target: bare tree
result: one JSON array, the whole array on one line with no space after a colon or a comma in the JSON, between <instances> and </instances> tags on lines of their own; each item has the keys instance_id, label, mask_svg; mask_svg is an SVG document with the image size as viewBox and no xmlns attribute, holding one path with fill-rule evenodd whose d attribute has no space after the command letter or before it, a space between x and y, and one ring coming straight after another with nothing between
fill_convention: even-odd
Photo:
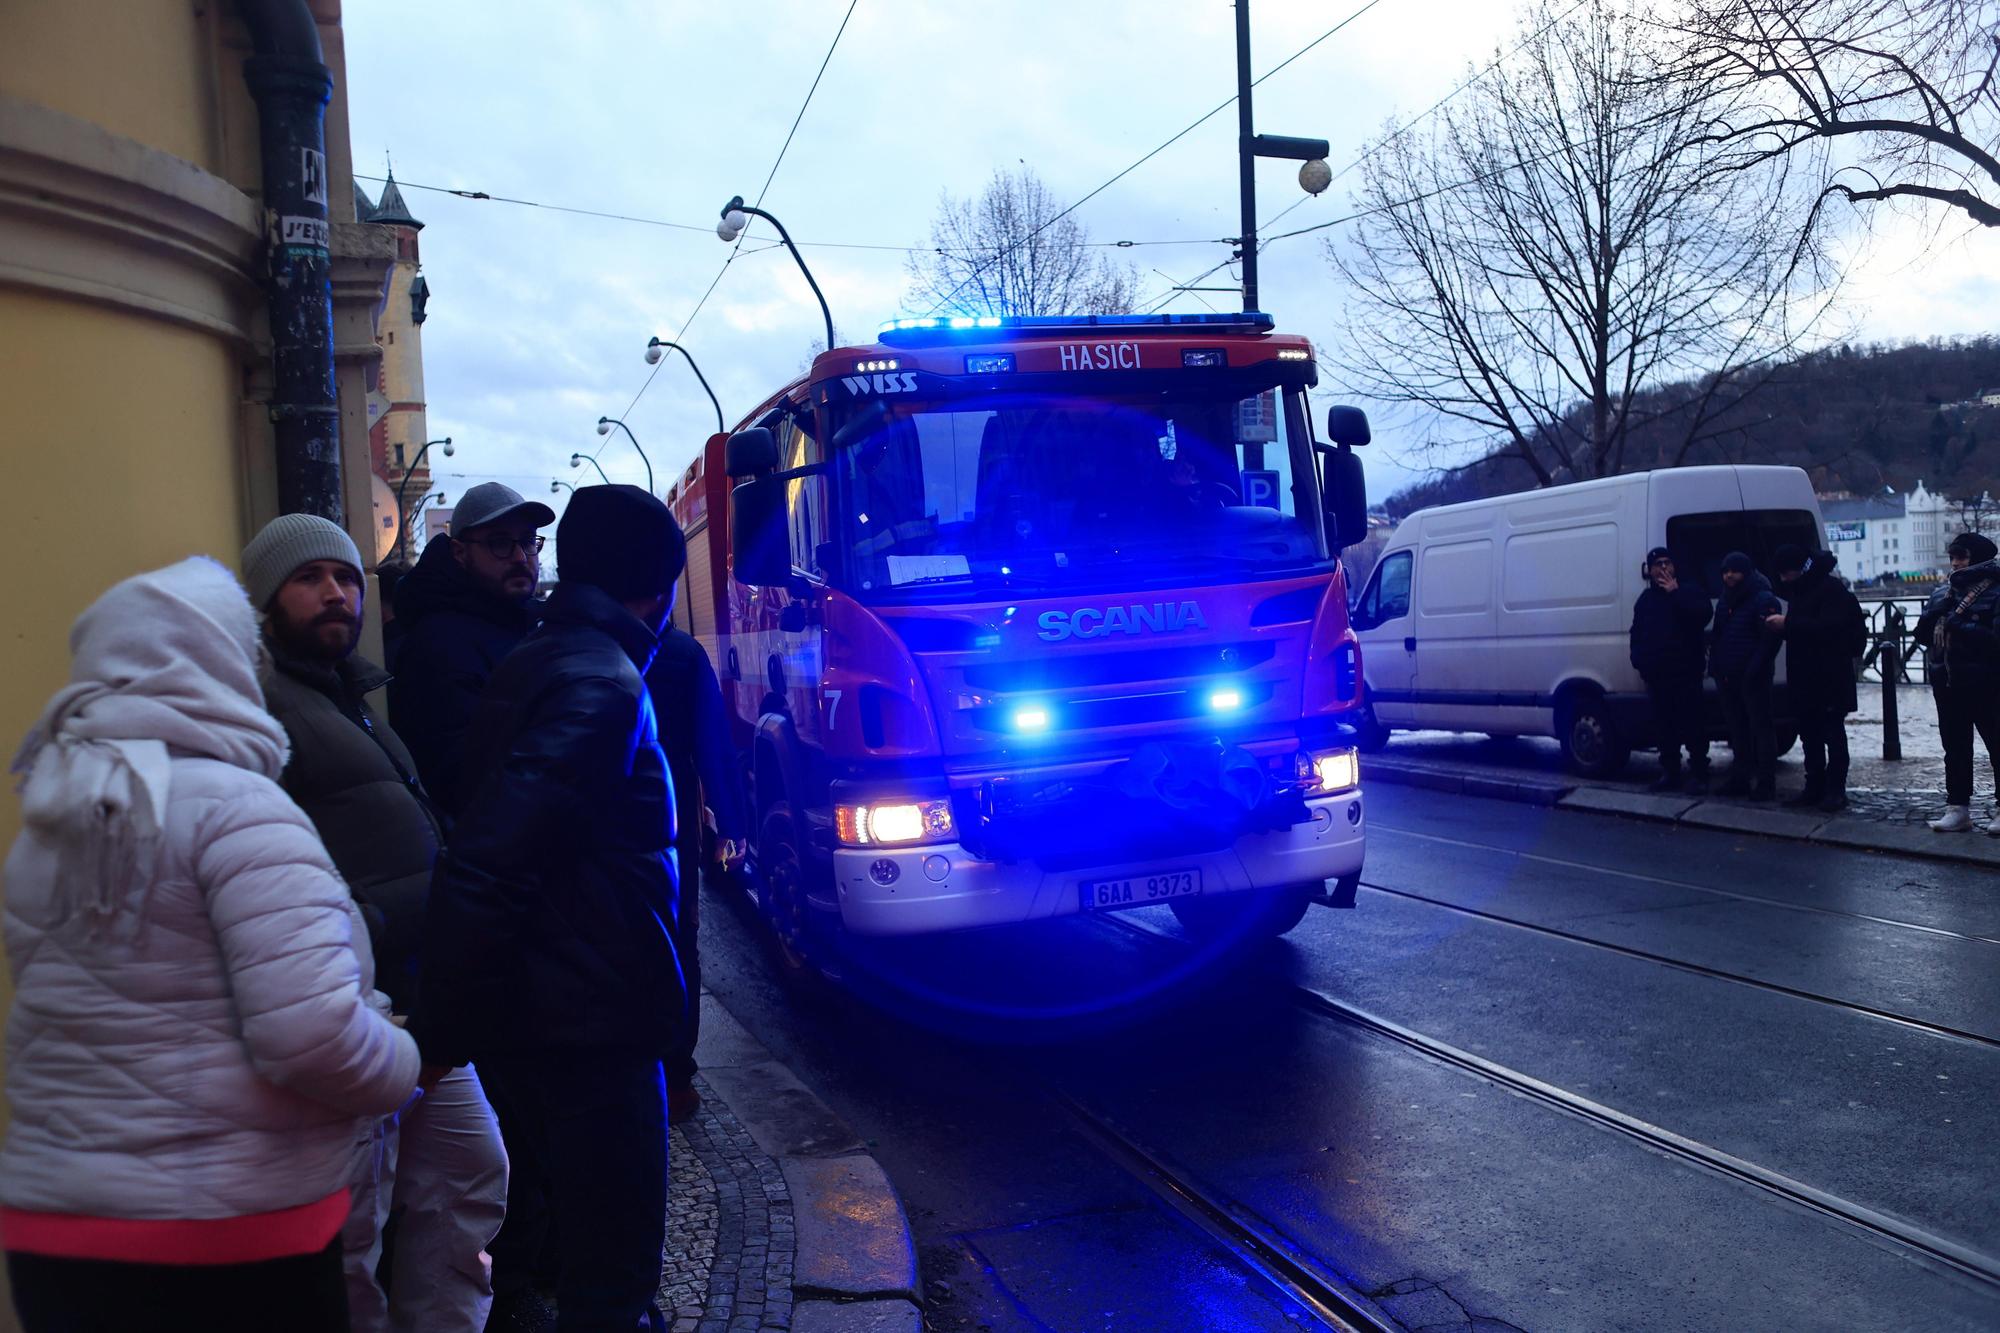
<instances>
[{"instance_id":1,"label":"bare tree","mask_svg":"<svg viewBox=\"0 0 2000 1333\"><path fill-rule=\"evenodd\" d=\"M1137 295L1136 271L1092 252L1087 232L1030 168L996 173L977 201L943 195L932 228L933 250L911 256L909 305L952 313L987 315L1106 314L1130 312Z\"/></svg>"},{"instance_id":2,"label":"bare tree","mask_svg":"<svg viewBox=\"0 0 2000 1333\"><path fill-rule=\"evenodd\" d=\"M1984 226L2000 226L2000 7L2000 0L1693 0L1661 23L1678 49L1676 75L1701 82L1730 103L1711 129L1717 141L1737 150L1746 166L1811 145L1833 145L1837 170L1826 190L1856 203L1906 197L1942 202Z\"/></svg>"},{"instance_id":3,"label":"bare tree","mask_svg":"<svg viewBox=\"0 0 2000 1333\"><path fill-rule=\"evenodd\" d=\"M1701 142L1706 121L1701 91L1655 77L1643 24L1611 4L1594 0L1557 18L1546 4L1523 16L1521 44L1424 133L1391 132L1371 152L1361 193L1364 215L1345 246L1329 244L1329 257L1348 282L1343 362L1350 391L1419 410L1429 462L1463 459L1468 445L1515 460L1544 485L1622 472L1634 433L1674 431L1665 462L1679 463L1797 342L1817 303L1797 304L1821 286L1812 191L1795 189L1785 158L1740 173L1722 170ZM1696 387L1667 402L1654 390L1686 379Z\"/></svg>"}]
</instances>

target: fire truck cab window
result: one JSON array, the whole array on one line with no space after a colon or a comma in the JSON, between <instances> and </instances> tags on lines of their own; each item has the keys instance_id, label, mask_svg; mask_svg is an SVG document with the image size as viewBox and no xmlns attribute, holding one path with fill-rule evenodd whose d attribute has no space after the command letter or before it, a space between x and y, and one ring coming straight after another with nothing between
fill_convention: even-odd
<instances>
[{"instance_id":1,"label":"fire truck cab window","mask_svg":"<svg viewBox=\"0 0 2000 1333\"><path fill-rule=\"evenodd\" d=\"M827 505L826 482L822 475L794 479L787 483L787 504L789 527L789 546L794 567L823 578L827 572L820 566L827 535ZM781 469L790 470L807 466L820 460L820 451L815 441L802 429L798 417L787 417L775 424Z\"/></svg>"},{"instance_id":2,"label":"fire truck cab window","mask_svg":"<svg viewBox=\"0 0 2000 1333\"><path fill-rule=\"evenodd\" d=\"M940 583L1083 587L1096 578L1198 583L1310 569L1324 564L1310 441L1294 428L1305 416L1273 389L1249 394L1179 392L1110 397L1021 395L937 403L889 402L861 409L868 428L842 435L834 466L847 492L847 532L834 538L849 555L848 577L864 596Z\"/></svg>"}]
</instances>

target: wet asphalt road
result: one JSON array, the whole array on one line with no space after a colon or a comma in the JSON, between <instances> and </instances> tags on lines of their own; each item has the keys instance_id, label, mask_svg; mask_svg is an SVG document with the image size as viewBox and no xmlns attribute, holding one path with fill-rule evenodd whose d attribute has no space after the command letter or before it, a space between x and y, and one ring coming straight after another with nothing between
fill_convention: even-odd
<instances>
[{"instance_id":1,"label":"wet asphalt road","mask_svg":"<svg viewBox=\"0 0 2000 1333\"><path fill-rule=\"evenodd\" d=\"M1076 1331L1320 1327L1224 1245L1188 1225L1081 1133L1073 1102L1102 1119L1406 1328L1638 1329L2000 1328L2000 1276L1985 1280L1915 1251L1901 1234L2000 1275L2000 884L1971 868L1378 786L1369 792L1370 856L1357 911L1317 908L1282 942L1227 950L1194 946L1163 910L871 948L842 989L795 995L778 986L747 914L714 901L704 919L706 983L868 1141L903 1195L918 1237L931 1328ZM1511 1083L1345 1020L1338 1007L1355 1008L1483 1062ZM1713 1166L1718 1160L1827 1204L1816 1208ZM1608 1125L1607 1118L1692 1145L1681 1153Z\"/></svg>"}]
</instances>

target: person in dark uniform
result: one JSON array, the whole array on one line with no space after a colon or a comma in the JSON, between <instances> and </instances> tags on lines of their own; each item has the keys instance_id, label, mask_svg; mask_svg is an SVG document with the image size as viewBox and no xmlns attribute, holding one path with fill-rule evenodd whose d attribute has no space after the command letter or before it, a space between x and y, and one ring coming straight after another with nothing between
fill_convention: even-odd
<instances>
[{"instance_id":1,"label":"person in dark uniform","mask_svg":"<svg viewBox=\"0 0 2000 1333\"><path fill-rule=\"evenodd\" d=\"M1636 601L1630 633L1630 660L1646 684L1657 740L1662 772L1650 788L1655 791L1673 791L1682 785L1681 750L1688 755L1688 790L1696 795L1707 792L1710 748L1703 711L1702 683L1705 648L1704 634L1712 615L1712 606L1701 588L1679 583L1673 558L1665 547L1657 547L1648 553L1644 569L1647 586Z\"/></svg>"}]
</instances>

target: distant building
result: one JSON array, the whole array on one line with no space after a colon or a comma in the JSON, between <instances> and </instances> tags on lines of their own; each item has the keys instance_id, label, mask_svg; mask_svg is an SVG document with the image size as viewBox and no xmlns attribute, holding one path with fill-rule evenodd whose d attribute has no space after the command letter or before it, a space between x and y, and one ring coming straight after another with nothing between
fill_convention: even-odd
<instances>
[{"instance_id":1,"label":"distant building","mask_svg":"<svg viewBox=\"0 0 2000 1333\"><path fill-rule=\"evenodd\" d=\"M1842 571L1851 579L1873 581L1888 577L1916 578L1932 576L1948 567L1944 547L1960 526L1953 520L1958 506L1941 494L1929 492L1921 480L1908 495L1888 494L1864 498L1825 497L1820 502L1828 549L1838 558Z\"/></svg>"},{"instance_id":2,"label":"distant building","mask_svg":"<svg viewBox=\"0 0 2000 1333\"><path fill-rule=\"evenodd\" d=\"M381 354L370 396L370 465L394 493L401 493L412 508L433 489L432 454L417 462L428 437L421 336L430 291L421 270L418 236L424 225L410 211L390 169L379 200L371 202L358 181L354 186L354 203L358 221L386 229L393 236L395 257L376 331ZM408 559L421 552L427 526L422 518L411 514Z\"/></svg>"}]
</instances>

